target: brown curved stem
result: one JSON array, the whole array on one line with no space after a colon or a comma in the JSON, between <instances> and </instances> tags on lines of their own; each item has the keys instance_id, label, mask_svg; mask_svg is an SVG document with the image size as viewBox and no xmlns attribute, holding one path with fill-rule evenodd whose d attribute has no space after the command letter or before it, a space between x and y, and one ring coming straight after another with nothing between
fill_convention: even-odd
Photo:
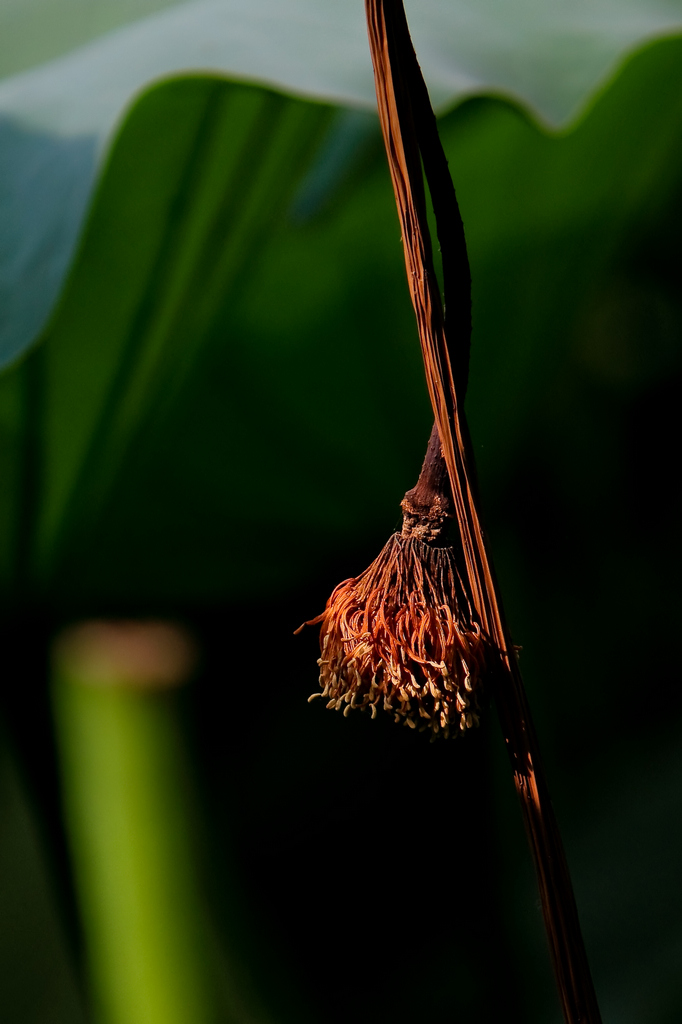
<instances>
[{"instance_id":1,"label":"brown curved stem","mask_svg":"<svg viewBox=\"0 0 682 1024\"><path fill-rule=\"evenodd\" d=\"M464 234L453 188L424 81L413 50L401 0L366 0L366 12L380 118L401 226L409 288L414 305L427 382L458 523L472 602L482 627L498 653L499 665L494 692L537 874L548 941L566 1024L600 1024L601 1019L579 924L571 880L549 793L527 698L510 639L480 517L473 472L473 460L463 408L467 380L470 331L470 279ZM434 270L422 174L422 161L431 193L442 253L448 318L446 323Z\"/></svg>"}]
</instances>

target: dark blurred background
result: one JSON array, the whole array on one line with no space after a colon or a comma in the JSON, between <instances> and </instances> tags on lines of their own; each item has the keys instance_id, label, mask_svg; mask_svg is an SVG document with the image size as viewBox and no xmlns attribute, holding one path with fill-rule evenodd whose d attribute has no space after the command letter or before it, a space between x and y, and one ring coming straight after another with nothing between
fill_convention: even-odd
<instances>
[{"instance_id":1,"label":"dark blurred background","mask_svg":"<svg viewBox=\"0 0 682 1024\"><path fill-rule=\"evenodd\" d=\"M317 631L294 637L292 629L321 610L335 583L366 568L397 524L401 494L415 482L430 426L391 193L376 125L366 114L316 110L324 129L267 235L254 244L213 315L200 323L205 344L166 404L151 404L106 491L83 476L73 525L63 527L49 573L27 569L22 592L6 614L0 857L0 995L7 1024L71 1024L85 1019L81 923L73 888L45 679L49 638L62 622L91 615L168 615L190 624L204 650L200 671L176 702L185 742L203 891L220 952L246 994L242 1020L289 1021L559 1022L537 893L499 728L492 708L477 733L455 742L430 743L382 717L339 716L305 700L317 687ZM474 331L468 413L479 466L485 518L563 833L605 1024L673 1024L682 1015L680 674L678 662L680 545L679 416L682 376L681 216L682 212L682 43L660 43L635 59L574 131L550 137L503 101L474 98L440 120L467 231L474 284ZM115 198L140 173L136 160L145 116L158 118L159 91L132 114L109 163L65 302L41 346L15 371L16 387L49 389L50 359L82 294L106 210L129 230ZM176 112L180 90L207 87L193 80L166 85L163 103Z\"/></svg>"}]
</instances>

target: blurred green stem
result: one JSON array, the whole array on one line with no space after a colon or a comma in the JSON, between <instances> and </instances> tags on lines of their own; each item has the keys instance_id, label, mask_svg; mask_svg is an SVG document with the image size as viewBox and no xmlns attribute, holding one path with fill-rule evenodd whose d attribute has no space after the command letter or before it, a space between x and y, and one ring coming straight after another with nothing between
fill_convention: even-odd
<instances>
[{"instance_id":1,"label":"blurred green stem","mask_svg":"<svg viewBox=\"0 0 682 1024\"><path fill-rule=\"evenodd\" d=\"M133 686L129 678L110 676L105 682L72 656L57 657L53 683L53 696L68 826L87 943L96 1020L102 1024L203 1024L213 1019L207 974L204 930L199 900L195 889L182 763L182 749L174 714L172 694Z\"/></svg>"}]
</instances>

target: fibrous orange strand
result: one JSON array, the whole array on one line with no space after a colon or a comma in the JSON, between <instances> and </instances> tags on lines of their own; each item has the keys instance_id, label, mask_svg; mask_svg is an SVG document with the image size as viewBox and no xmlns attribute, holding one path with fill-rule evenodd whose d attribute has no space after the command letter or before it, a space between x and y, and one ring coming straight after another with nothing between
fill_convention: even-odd
<instances>
[{"instance_id":1,"label":"fibrous orange strand","mask_svg":"<svg viewBox=\"0 0 682 1024\"><path fill-rule=\"evenodd\" d=\"M329 708L370 710L374 719L378 707L393 713L396 722L403 720L407 726L447 737L478 725L479 698L485 666L485 644L479 625L473 618L457 566L454 549L433 547L415 538L393 534L375 561L359 576L340 583L329 598L325 611L307 624L321 623L320 693L310 697L327 697Z\"/></svg>"}]
</instances>

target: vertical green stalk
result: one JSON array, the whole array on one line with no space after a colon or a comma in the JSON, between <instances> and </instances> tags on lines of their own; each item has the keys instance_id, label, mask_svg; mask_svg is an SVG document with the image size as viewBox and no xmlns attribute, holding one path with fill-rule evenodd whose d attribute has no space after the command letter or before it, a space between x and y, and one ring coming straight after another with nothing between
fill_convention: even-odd
<instances>
[{"instance_id":1,"label":"vertical green stalk","mask_svg":"<svg viewBox=\"0 0 682 1024\"><path fill-rule=\"evenodd\" d=\"M179 631L159 623L137 624L88 623L65 633L55 648L53 696L68 826L87 943L95 1018L99 1024L203 1024L212 1020L204 929L192 862L189 820L182 769L182 748L175 720L171 687L182 681L188 667L188 650Z\"/></svg>"}]
</instances>

